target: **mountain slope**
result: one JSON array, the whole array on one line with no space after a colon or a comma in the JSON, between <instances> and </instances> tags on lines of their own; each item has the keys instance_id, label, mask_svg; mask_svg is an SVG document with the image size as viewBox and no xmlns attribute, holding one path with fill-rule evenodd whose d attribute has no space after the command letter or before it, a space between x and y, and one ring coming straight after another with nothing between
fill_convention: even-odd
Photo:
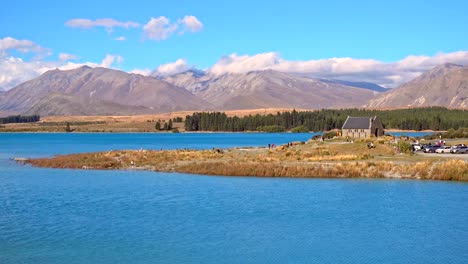
<instances>
[{"instance_id":1,"label":"mountain slope","mask_svg":"<svg viewBox=\"0 0 468 264\"><path fill-rule=\"evenodd\" d=\"M143 114L153 112L149 108L141 106L133 106L123 105L111 102L104 101L93 98L89 98L75 95L67 95L55 93L52 93L36 102L31 108L23 113L28 115L37 114L43 116L47 116L51 114L59 116L80 115L124 115Z\"/></svg>"},{"instance_id":2,"label":"mountain slope","mask_svg":"<svg viewBox=\"0 0 468 264\"><path fill-rule=\"evenodd\" d=\"M353 87L361 88L371 90L371 91L382 92L388 91L388 89L373 83L367 82L355 82L342 80L334 79L319 79L322 81L328 83L335 83Z\"/></svg>"},{"instance_id":3,"label":"mountain slope","mask_svg":"<svg viewBox=\"0 0 468 264\"><path fill-rule=\"evenodd\" d=\"M156 112L162 112L182 110L205 109L211 105L184 89L157 79L136 74L130 74L120 71L103 68L92 68L85 66L77 69L65 71L55 70L47 72L37 78L22 84L0 95L0 110L8 111L25 112L29 110L33 106L38 104L40 100L52 94L71 95L102 101L112 102L118 104L128 106L144 106ZM107 112L115 109L116 105L113 105L110 109L101 111ZM49 112L48 115L54 115L54 112Z\"/></svg>"},{"instance_id":4,"label":"mountain slope","mask_svg":"<svg viewBox=\"0 0 468 264\"><path fill-rule=\"evenodd\" d=\"M459 65L447 63L434 68L411 81L399 87L380 95L365 106L375 108L404 107L443 106L453 108L468 108L468 67L464 67Z\"/></svg>"},{"instance_id":5,"label":"mountain slope","mask_svg":"<svg viewBox=\"0 0 468 264\"><path fill-rule=\"evenodd\" d=\"M219 109L225 110L236 109L275 108L281 107L292 108L305 108L312 109L327 108L350 107L362 105L370 99L374 97L374 92L367 89L358 88L344 85L337 83L331 83L308 77L295 75L269 70L263 71L255 71L247 73L229 73L221 75L213 75L207 74L203 75L190 71L167 77L164 80L175 85L185 88L203 99L212 103Z\"/></svg>"}]
</instances>

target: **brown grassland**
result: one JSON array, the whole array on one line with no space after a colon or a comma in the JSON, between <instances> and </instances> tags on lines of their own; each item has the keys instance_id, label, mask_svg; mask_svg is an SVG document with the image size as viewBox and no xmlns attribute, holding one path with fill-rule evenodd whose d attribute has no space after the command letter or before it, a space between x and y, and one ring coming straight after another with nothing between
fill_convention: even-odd
<instances>
[{"instance_id":1,"label":"brown grassland","mask_svg":"<svg viewBox=\"0 0 468 264\"><path fill-rule=\"evenodd\" d=\"M399 178L468 181L468 163L466 159L455 159L450 154L435 156L427 156L397 153L388 138L374 140L376 148L368 149L365 140L353 142L353 143L338 139L322 142L311 140L305 144L297 142L272 149L264 148L243 148L203 150L168 150L164 151L150 150L125 150L91 153L86 153L58 156L49 158L29 159L26 163L40 167L86 169L137 169L213 175L237 176L276 177L287 177L310 178L318 177L337 178Z\"/></svg>"},{"instance_id":2,"label":"brown grassland","mask_svg":"<svg viewBox=\"0 0 468 264\"><path fill-rule=\"evenodd\" d=\"M66 123L70 123L71 128L76 132L156 132L155 127L156 122L159 120L163 123L168 121L176 117L182 117L184 120L187 115L192 115L194 111L181 111L179 112L174 112L149 115L112 116L55 116L41 117L41 121L33 123L28 123L8 124L0 125L0 132L65 132ZM251 114L253 115L258 114L265 115L285 111L291 111L294 109L286 108L266 108L263 109L237 110L225 111L226 115L231 116L237 116L241 117ZM174 123L174 127L179 129L179 131L185 131L184 123ZM298 111L304 111L308 109L295 109Z\"/></svg>"}]
</instances>

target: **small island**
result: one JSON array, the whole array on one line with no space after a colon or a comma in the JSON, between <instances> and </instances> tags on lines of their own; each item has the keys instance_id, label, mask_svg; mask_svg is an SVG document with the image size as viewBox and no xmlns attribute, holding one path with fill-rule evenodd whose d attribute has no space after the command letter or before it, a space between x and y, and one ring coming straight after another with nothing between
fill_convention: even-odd
<instances>
[{"instance_id":1,"label":"small island","mask_svg":"<svg viewBox=\"0 0 468 264\"><path fill-rule=\"evenodd\" d=\"M387 136L350 140L340 136L329 139L318 137L313 138L306 142L292 142L279 146L252 147L223 149L199 150L180 149L176 150L122 150L64 155L47 158L28 159L22 162L38 167L84 169L113 170L121 169L128 170L144 170L212 175L233 176L320 178L388 178L468 181L468 154L416 154L411 151L409 140L401 139L398 144L393 136ZM457 140L450 143L468 143L468 140Z\"/></svg>"}]
</instances>

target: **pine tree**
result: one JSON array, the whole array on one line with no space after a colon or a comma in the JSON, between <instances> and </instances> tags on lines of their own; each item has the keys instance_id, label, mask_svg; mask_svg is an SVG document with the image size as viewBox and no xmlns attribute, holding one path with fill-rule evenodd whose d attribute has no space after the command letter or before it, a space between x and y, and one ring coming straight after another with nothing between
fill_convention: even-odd
<instances>
[{"instance_id":1,"label":"pine tree","mask_svg":"<svg viewBox=\"0 0 468 264\"><path fill-rule=\"evenodd\" d=\"M171 119L170 119L167 126L167 130L172 130L173 124Z\"/></svg>"},{"instance_id":2,"label":"pine tree","mask_svg":"<svg viewBox=\"0 0 468 264\"><path fill-rule=\"evenodd\" d=\"M157 130L161 130L161 123L158 121L155 125L155 129Z\"/></svg>"},{"instance_id":3,"label":"pine tree","mask_svg":"<svg viewBox=\"0 0 468 264\"><path fill-rule=\"evenodd\" d=\"M70 126L70 123L68 122L67 121L65 131L68 132L72 132L73 131Z\"/></svg>"},{"instance_id":4,"label":"pine tree","mask_svg":"<svg viewBox=\"0 0 468 264\"><path fill-rule=\"evenodd\" d=\"M186 116L185 123L185 127L187 131L218 131L222 130L227 131L253 131L260 127L271 126L275 125L283 127L288 130L301 125L312 131L326 131L335 128L341 128L347 116L378 116L382 121L384 127L389 128L422 130L427 129L432 129L436 130L443 129L468 127L468 111L464 110L451 110L439 107L429 107L429 108L386 110L343 109L337 110L324 109L317 111L310 111L298 112L294 110L290 112L279 112L275 115L271 114L263 116L258 114L254 116L250 115L242 117L227 117L225 113L219 112L210 112L194 113L190 116Z\"/></svg>"}]
</instances>

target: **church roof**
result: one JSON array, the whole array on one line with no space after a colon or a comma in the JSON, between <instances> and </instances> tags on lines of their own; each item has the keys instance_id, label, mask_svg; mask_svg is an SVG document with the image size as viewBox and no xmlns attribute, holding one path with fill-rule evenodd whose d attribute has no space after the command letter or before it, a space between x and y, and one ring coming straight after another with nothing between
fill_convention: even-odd
<instances>
[{"instance_id":1,"label":"church roof","mask_svg":"<svg viewBox=\"0 0 468 264\"><path fill-rule=\"evenodd\" d=\"M371 117L352 117L348 116L348 117L343 125L342 129L369 129L373 118Z\"/></svg>"}]
</instances>

